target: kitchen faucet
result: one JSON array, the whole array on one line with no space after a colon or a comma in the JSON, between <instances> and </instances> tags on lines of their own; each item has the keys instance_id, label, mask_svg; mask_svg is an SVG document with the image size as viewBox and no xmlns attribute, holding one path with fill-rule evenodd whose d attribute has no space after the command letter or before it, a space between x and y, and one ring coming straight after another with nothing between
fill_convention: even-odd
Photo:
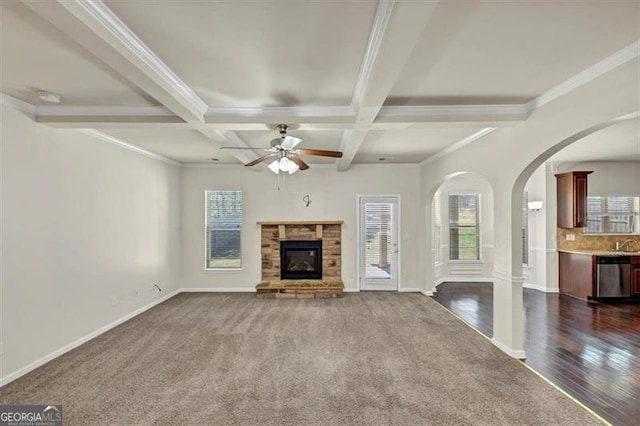
<instances>
[{"instance_id":1,"label":"kitchen faucet","mask_svg":"<svg viewBox=\"0 0 640 426\"><path fill-rule=\"evenodd\" d=\"M615 242L615 250L618 251L623 251L626 244L630 243L631 242L635 243L636 241L632 239L628 239L623 242L622 243L618 241Z\"/></svg>"}]
</instances>

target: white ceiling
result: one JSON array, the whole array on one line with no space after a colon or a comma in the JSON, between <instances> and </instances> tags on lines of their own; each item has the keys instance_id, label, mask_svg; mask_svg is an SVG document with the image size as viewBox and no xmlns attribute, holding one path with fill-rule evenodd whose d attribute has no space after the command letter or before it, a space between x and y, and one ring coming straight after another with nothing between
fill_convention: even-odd
<instances>
[{"instance_id":1,"label":"white ceiling","mask_svg":"<svg viewBox=\"0 0 640 426\"><path fill-rule=\"evenodd\" d=\"M310 164L335 163L340 171L355 163L419 163L487 128L519 125L531 111L526 103L640 40L640 1L481 1L446 0L426 2L327 1L124 1L52 0L41 2L0 1L1 93L32 105L37 120L52 126L95 129L123 142L182 163L243 164L263 154L261 150L219 150L220 146L268 148L278 123L291 124L291 133L304 139L302 147L344 151L344 159L305 158ZM597 132L556 155L555 161L591 161L640 159L638 122ZM36 97L36 90L50 90L64 96L60 105L47 104Z\"/></svg>"}]
</instances>

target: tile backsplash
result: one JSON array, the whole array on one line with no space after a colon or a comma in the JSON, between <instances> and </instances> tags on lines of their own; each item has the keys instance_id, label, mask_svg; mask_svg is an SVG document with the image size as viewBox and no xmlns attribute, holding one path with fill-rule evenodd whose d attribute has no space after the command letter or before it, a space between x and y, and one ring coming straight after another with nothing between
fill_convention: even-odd
<instances>
[{"instance_id":1,"label":"tile backsplash","mask_svg":"<svg viewBox=\"0 0 640 426\"><path fill-rule=\"evenodd\" d=\"M631 251L640 251L640 235L584 235L584 228L577 228L571 229L557 228L557 248L560 250L597 250L608 251L614 249L616 241L624 241L628 239L635 241L634 243L628 243L625 248ZM575 240L568 241L565 237L569 234L575 235Z\"/></svg>"}]
</instances>

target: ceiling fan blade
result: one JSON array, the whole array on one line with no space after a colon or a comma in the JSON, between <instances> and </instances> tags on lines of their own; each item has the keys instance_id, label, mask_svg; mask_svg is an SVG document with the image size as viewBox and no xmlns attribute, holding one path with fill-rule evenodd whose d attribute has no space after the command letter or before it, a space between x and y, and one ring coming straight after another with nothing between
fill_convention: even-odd
<instances>
[{"instance_id":1,"label":"ceiling fan blade","mask_svg":"<svg viewBox=\"0 0 640 426\"><path fill-rule=\"evenodd\" d=\"M283 139L281 143L281 147L285 149L292 149L296 146L301 142L302 142L302 139L292 136L286 135Z\"/></svg>"},{"instance_id":2,"label":"ceiling fan blade","mask_svg":"<svg viewBox=\"0 0 640 426\"><path fill-rule=\"evenodd\" d=\"M323 156L327 157L340 158L343 156L342 152L338 151L321 150L313 149L298 149L297 151L299 154L317 156Z\"/></svg>"},{"instance_id":3,"label":"ceiling fan blade","mask_svg":"<svg viewBox=\"0 0 640 426\"><path fill-rule=\"evenodd\" d=\"M277 156L277 154L275 153L270 153L272 154L267 154L261 157L246 164L245 163L245 167L250 167L265 161L273 157Z\"/></svg>"},{"instance_id":4,"label":"ceiling fan blade","mask_svg":"<svg viewBox=\"0 0 640 426\"><path fill-rule=\"evenodd\" d=\"M303 160L298 157L294 155L291 155L287 157L296 164L298 165L300 170L305 170L309 168L309 165L303 161Z\"/></svg>"}]
</instances>

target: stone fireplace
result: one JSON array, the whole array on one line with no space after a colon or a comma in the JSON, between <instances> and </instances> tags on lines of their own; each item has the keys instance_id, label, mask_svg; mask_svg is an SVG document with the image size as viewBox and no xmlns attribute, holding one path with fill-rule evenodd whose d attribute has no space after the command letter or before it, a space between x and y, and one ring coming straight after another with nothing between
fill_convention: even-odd
<instances>
[{"instance_id":1,"label":"stone fireplace","mask_svg":"<svg viewBox=\"0 0 640 426\"><path fill-rule=\"evenodd\" d=\"M261 227L261 248L262 280L256 287L257 296L263 298L298 298L341 297L344 287L341 277L341 235L342 221L285 221L281 222L257 222Z\"/></svg>"}]
</instances>

